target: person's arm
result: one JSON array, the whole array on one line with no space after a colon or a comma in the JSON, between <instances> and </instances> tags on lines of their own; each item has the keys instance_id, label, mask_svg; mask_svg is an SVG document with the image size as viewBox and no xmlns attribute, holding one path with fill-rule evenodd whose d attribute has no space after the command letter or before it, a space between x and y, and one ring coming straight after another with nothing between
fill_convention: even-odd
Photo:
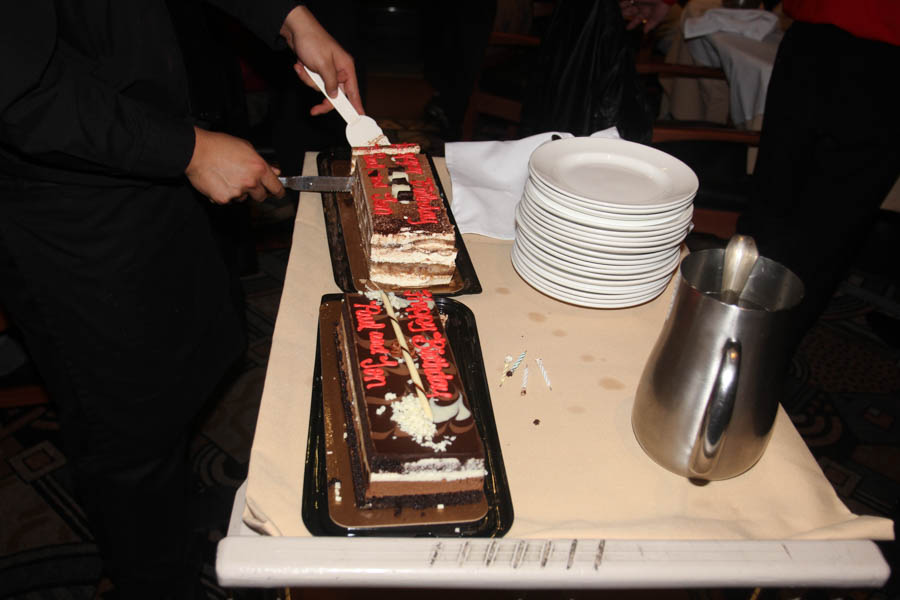
<instances>
[{"instance_id":1,"label":"person's arm","mask_svg":"<svg viewBox=\"0 0 900 600\"><path fill-rule=\"evenodd\" d=\"M121 95L105 83L94 77L74 51L57 39L57 17L52 0L31 0L9 4L0 20L0 70L3 74L3 83L0 87L0 144L36 163L71 171L145 179L179 177L189 162L194 144L194 131L190 124L172 118L143 103Z\"/></svg>"},{"instance_id":2,"label":"person's arm","mask_svg":"<svg viewBox=\"0 0 900 600\"><path fill-rule=\"evenodd\" d=\"M318 89L303 67L307 67L322 77L327 92L330 97L335 97L339 86L359 114L364 114L355 68L354 60L320 24L305 6L298 6L288 14L280 31L282 36L294 52L298 59L294 66L295 72L308 86ZM310 112L314 115L326 112L333 108L330 102L324 99L321 104L314 106Z\"/></svg>"},{"instance_id":3,"label":"person's arm","mask_svg":"<svg viewBox=\"0 0 900 600\"><path fill-rule=\"evenodd\" d=\"M145 104L122 95L82 67L85 60L57 39L55 6L51 0L32 0L10 5L0 23L0 70L4 75L4 85L0 87L0 143L31 162L69 171L74 174L91 173L149 181L187 176L191 184L213 202L223 203L249 196L260 201L269 195L280 196L285 193L273 170L246 141L228 135L208 132Z\"/></svg>"},{"instance_id":4,"label":"person's arm","mask_svg":"<svg viewBox=\"0 0 900 600\"><path fill-rule=\"evenodd\" d=\"M297 57L295 70L299 78L308 86L319 89L303 69L304 65L322 77L329 96L334 97L339 86L359 113L364 114L353 59L322 26L308 8L294 0L267 0L263 2L248 2L240 0L206 0L239 20L258 37L275 49L287 44ZM331 103L323 99L322 103L312 107L310 114L317 115L333 110Z\"/></svg>"},{"instance_id":5,"label":"person's arm","mask_svg":"<svg viewBox=\"0 0 900 600\"><path fill-rule=\"evenodd\" d=\"M647 33L660 24L666 17L672 5L676 3L676 0L620 0L620 7L624 17L627 22L626 30L631 30L643 25L643 33Z\"/></svg>"},{"instance_id":6,"label":"person's arm","mask_svg":"<svg viewBox=\"0 0 900 600\"><path fill-rule=\"evenodd\" d=\"M196 141L190 162L185 170L185 174L194 188L215 203L226 204L233 200L243 200L248 196L257 201L262 201L271 196L282 197L286 192L277 177L281 172L270 165L258 154L250 143L242 139L222 133L208 131L195 127Z\"/></svg>"}]
</instances>

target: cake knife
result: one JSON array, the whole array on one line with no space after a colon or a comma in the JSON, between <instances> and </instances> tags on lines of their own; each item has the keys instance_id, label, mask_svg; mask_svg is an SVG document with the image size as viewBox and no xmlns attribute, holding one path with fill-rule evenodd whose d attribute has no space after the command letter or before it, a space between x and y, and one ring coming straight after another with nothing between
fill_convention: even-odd
<instances>
[{"instance_id":1,"label":"cake knife","mask_svg":"<svg viewBox=\"0 0 900 600\"><path fill-rule=\"evenodd\" d=\"M319 74L312 71L304 66L306 71L347 124L345 132L348 141L351 147L363 147L383 145L390 145L390 142L376 122L371 117L364 115L360 116L339 87L336 98L330 98L325 89L324 82Z\"/></svg>"},{"instance_id":2,"label":"cake knife","mask_svg":"<svg viewBox=\"0 0 900 600\"><path fill-rule=\"evenodd\" d=\"M317 192L351 192L353 179L352 177L331 176L291 176L278 178L284 187L294 190L300 191Z\"/></svg>"}]
</instances>

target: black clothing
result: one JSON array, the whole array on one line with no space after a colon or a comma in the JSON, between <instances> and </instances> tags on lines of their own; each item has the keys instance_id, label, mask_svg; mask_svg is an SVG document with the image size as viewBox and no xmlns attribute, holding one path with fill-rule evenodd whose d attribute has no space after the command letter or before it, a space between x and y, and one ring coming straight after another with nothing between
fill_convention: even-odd
<instances>
[{"instance_id":1,"label":"black clothing","mask_svg":"<svg viewBox=\"0 0 900 600\"><path fill-rule=\"evenodd\" d=\"M634 64L634 33L627 31L618 1L559 0L555 3L551 23L542 40L523 106L520 133L525 136L550 131L563 131L582 136L615 126L623 139L648 144L652 135L653 115Z\"/></svg>"},{"instance_id":2,"label":"black clothing","mask_svg":"<svg viewBox=\"0 0 900 600\"><path fill-rule=\"evenodd\" d=\"M798 340L821 314L874 224L880 206L900 172L900 149L897 144L900 124L893 85L889 76L900 62L900 48L887 43L859 38L835 26L795 22L787 31L779 47L768 89L759 154L755 169L752 203L738 222L738 232L754 236L761 254L786 265L804 281L806 295L798 311Z\"/></svg>"},{"instance_id":3,"label":"black clothing","mask_svg":"<svg viewBox=\"0 0 900 600\"><path fill-rule=\"evenodd\" d=\"M32 0L8 5L0 24L0 300L21 332L60 414L67 458L76 472L79 495L123 598L189 597L196 577L189 564L185 504L187 500L185 451L189 424L229 367L242 354L245 341L225 267L213 241L202 203L183 174L194 150L193 101L180 44L196 11L169 12L165 0L100 1ZM273 46L286 15L297 3L287 0L247 3L219 0L214 4L236 16Z\"/></svg>"},{"instance_id":4,"label":"black clothing","mask_svg":"<svg viewBox=\"0 0 900 600\"><path fill-rule=\"evenodd\" d=\"M469 98L480 74L497 12L497 0L459 0L451 2L430 1L424 4L422 11L422 31L431 32L424 44L424 76L436 93L427 110L437 110L436 115L442 130L441 134L445 141L456 141L460 139L463 120L468 106Z\"/></svg>"}]
</instances>

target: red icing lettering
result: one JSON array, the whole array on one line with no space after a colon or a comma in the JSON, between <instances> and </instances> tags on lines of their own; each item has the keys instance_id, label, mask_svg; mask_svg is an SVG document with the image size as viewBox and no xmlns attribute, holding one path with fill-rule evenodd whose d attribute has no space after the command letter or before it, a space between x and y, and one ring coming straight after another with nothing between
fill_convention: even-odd
<instances>
[{"instance_id":1,"label":"red icing lettering","mask_svg":"<svg viewBox=\"0 0 900 600\"><path fill-rule=\"evenodd\" d=\"M372 154L362 155L362 159L367 169L375 169L379 167L386 156L384 153L378 153Z\"/></svg>"},{"instance_id":2,"label":"red icing lettering","mask_svg":"<svg viewBox=\"0 0 900 600\"><path fill-rule=\"evenodd\" d=\"M411 301L406 313L410 316L409 330L412 332L438 331L431 310L428 305L428 301L431 296L426 297L418 292L407 292L407 300Z\"/></svg>"},{"instance_id":3,"label":"red icing lettering","mask_svg":"<svg viewBox=\"0 0 900 600\"><path fill-rule=\"evenodd\" d=\"M410 219L409 223L414 225L423 224L439 224L438 215L442 208L442 203L432 179L412 181L413 195L419 213L418 220L414 221Z\"/></svg>"},{"instance_id":4,"label":"red icing lettering","mask_svg":"<svg viewBox=\"0 0 900 600\"><path fill-rule=\"evenodd\" d=\"M374 387L380 387L386 385L386 376L384 370L385 367L394 367L399 364L389 356L379 355L378 362L371 358L366 358L360 362L360 367L362 372L363 380L366 384L366 389L370 389Z\"/></svg>"},{"instance_id":5,"label":"red icing lettering","mask_svg":"<svg viewBox=\"0 0 900 600\"><path fill-rule=\"evenodd\" d=\"M382 313L382 307L374 300L367 304L354 303L353 307L357 322L357 332L369 330L368 337L370 345L368 350L371 357L360 360L360 367L365 388L369 389L386 385L386 375L384 371L385 367L394 367L399 364L390 354L384 343L385 336L381 329L385 328L385 323L376 323L376 316Z\"/></svg>"},{"instance_id":6,"label":"red icing lettering","mask_svg":"<svg viewBox=\"0 0 900 600\"><path fill-rule=\"evenodd\" d=\"M370 344L369 351L371 355L382 354L389 355L390 353L386 348L384 344L384 334L380 331L371 331L369 334L369 340Z\"/></svg>"},{"instance_id":7,"label":"red icing lettering","mask_svg":"<svg viewBox=\"0 0 900 600\"><path fill-rule=\"evenodd\" d=\"M450 391L450 382L454 377L443 370L451 364L444 358L446 343L446 337L435 331L433 339L420 334L415 336L411 340L422 362L422 371L429 385L430 390L426 394L430 397L438 397L444 399L452 399L453 395Z\"/></svg>"},{"instance_id":8,"label":"red icing lettering","mask_svg":"<svg viewBox=\"0 0 900 600\"><path fill-rule=\"evenodd\" d=\"M367 304L354 304L353 306L357 322L357 331L362 331L366 329L384 329L385 323L375 323L375 316L381 313L381 307L374 300Z\"/></svg>"},{"instance_id":9,"label":"red icing lettering","mask_svg":"<svg viewBox=\"0 0 900 600\"><path fill-rule=\"evenodd\" d=\"M410 153L402 153L394 156L394 162L404 167L409 174L423 175L423 169L418 157L418 155Z\"/></svg>"},{"instance_id":10,"label":"red icing lettering","mask_svg":"<svg viewBox=\"0 0 900 600\"><path fill-rule=\"evenodd\" d=\"M390 186L387 180L386 174L376 171L374 175L370 175L369 179L371 183L374 188L389 188Z\"/></svg>"},{"instance_id":11,"label":"red icing lettering","mask_svg":"<svg viewBox=\"0 0 900 600\"><path fill-rule=\"evenodd\" d=\"M426 290L404 291L404 298L411 303L406 311L410 321L408 329L416 334L411 337L411 341L422 362L422 370L429 385L430 389L427 396L448 399L453 399L453 394L449 392L450 388L449 382L454 378L442 370L450 365L444 357L448 339L438 331L433 312L428 304L433 300L431 293ZM431 338L421 332L434 332Z\"/></svg>"},{"instance_id":12,"label":"red icing lettering","mask_svg":"<svg viewBox=\"0 0 900 600\"><path fill-rule=\"evenodd\" d=\"M373 207L373 213L377 215L389 215L393 212L390 205L392 203L396 203L398 200L388 192L384 193L373 193L372 197Z\"/></svg>"}]
</instances>

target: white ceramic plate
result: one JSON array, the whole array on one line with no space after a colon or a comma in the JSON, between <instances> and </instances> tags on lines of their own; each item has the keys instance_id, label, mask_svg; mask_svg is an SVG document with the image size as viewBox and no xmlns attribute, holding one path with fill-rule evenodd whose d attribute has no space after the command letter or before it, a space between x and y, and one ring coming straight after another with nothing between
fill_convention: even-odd
<instances>
[{"instance_id":1,"label":"white ceramic plate","mask_svg":"<svg viewBox=\"0 0 900 600\"><path fill-rule=\"evenodd\" d=\"M618 281L598 280L570 273L553 268L524 252L520 246L514 244L514 249L520 261L546 281L584 294L597 295L629 296L647 293L668 281L673 272L656 273L651 279L636 281Z\"/></svg>"},{"instance_id":2,"label":"white ceramic plate","mask_svg":"<svg viewBox=\"0 0 900 600\"><path fill-rule=\"evenodd\" d=\"M514 245L510 254L519 265L530 273L534 278L539 280L549 288L554 288L560 293L564 293L576 297L593 300L612 300L619 301L644 296L657 286L648 286L647 290L632 290L627 288L608 291L596 292L582 289L577 286L566 283L559 283L547 278L539 267L537 267L522 254L520 249Z\"/></svg>"},{"instance_id":3,"label":"white ceramic plate","mask_svg":"<svg viewBox=\"0 0 900 600\"><path fill-rule=\"evenodd\" d=\"M574 137L552 141L542 145L533 152L529 162L530 171L549 186L574 197L615 207L660 207L678 202L696 193L699 185L696 174L683 162L655 148L623 140L583 137Z\"/></svg>"},{"instance_id":4,"label":"white ceramic plate","mask_svg":"<svg viewBox=\"0 0 900 600\"><path fill-rule=\"evenodd\" d=\"M543 227L539 222L532 220L521 204L517 207L516 218L517 226L527 229L532 236L540 239L542 243L552 246L557 250L567 255L597 261L625 266L645 265L662 261L671 256L672 253L678 251L680 244L667 248L651 251L629 251L623 252L617 248L607 251L595 244L573 244L570 239L556 234L552 231Z\"/></svg>"},{"instance_id":5,"label":"white ceramic plate","mask_svg":"<svg viewBox=\"0 0 900 600\"><path fill-rule=\"evenodd\" d=\"M515 269L526 282L540 292L552 298L566 302L574 305L591 308L626 308L645 303L655 298L665 289L665 284L659 289L645 294L632 297L618 296L583 295L571 292L559 286L555 286L542 280L539 276L534 275L527 267L519 263L517 256L513 252L512 262Z\"/></svg>"},{"instance_id":6,"label":"white ceramic plate","mask_svg":"<svg viewBox=\"0 0 900 600\"><path fill-rule=\"evenodd\" d=\"M523 201L527 200L532 206L539 207L544 214L556 222L567 225L571 224L578 229L594 231L601 231L608 236L626 238L651 238L684 229L692 221L693 207L692 202L665 221L636 228L630 227L621 227L618 222L607 218L600 218L582 214L572 210L535 191L533 187L526 184L523 194Z\"/></svg>"},{"instance_id":7,"label":"white ceramic plate","mask_svg":"<svg viewBox=\"0 0 900 600\"><path fill-rule=\"evenodd\" d=\"M679 265L680 253L676 252L668 259L658 264L644 265L628 268L577 260L558 253L555 249L534 241L528 234L520 229L515 241L519 246L521 252L548 265L549 267L572 274L607 281L619 281L638 282L644 280L652 279L654 275L674 270Z\"/></svg>"},{"instance_id":8,"label":"white ceramic plate","mask_svg":"<svg viewBox=\"0 0 900 600\"><path fill-rule=\"evenodd\" d=\"M555 219L524 201L519 203L519 210L530 219L533 224L562 241L583 248L621 254L643 254L659 251L679 245L687 235L689 225L682 230L660 236L654 236L632 239L619 237L600 230L594 230Z\"/></svg>"},{"instance_id":9,"label":"white ceramic plate","mask_svg":"<svg viewBox=\"0 0 900 600\"><path fill-rule=\"evenodd\" d=\"M585 272L599 274L611 278L640 278L653 271L666 268L671 264L677 266L680 261L680 249L675 249L667 258L651 263L639 263L635 264L592 261L585 257L564 254L559 247L544 244L540 239L521 229L517 233L516 240L524 240L524 245L523 249L562 269L577 273Z\"/></svg>"},{"instance_id":10,"label":"white ceramic plate","mask_svg":"<svg viewBox=\"0 0 900 600\"><path fill-rule=\"evenodd\" d=\"M632 223L636 226L668 221L675 217L686 207L692 204L694 194L660 208L639 207L635 209L631 207L611 207L602 205L595 202L581 199L562 193L548 186L532 174L527 181L537 191L546 197L585 215L594 216L613 220L625 227L629 227Z\"/></svg>"}]
</instances>

